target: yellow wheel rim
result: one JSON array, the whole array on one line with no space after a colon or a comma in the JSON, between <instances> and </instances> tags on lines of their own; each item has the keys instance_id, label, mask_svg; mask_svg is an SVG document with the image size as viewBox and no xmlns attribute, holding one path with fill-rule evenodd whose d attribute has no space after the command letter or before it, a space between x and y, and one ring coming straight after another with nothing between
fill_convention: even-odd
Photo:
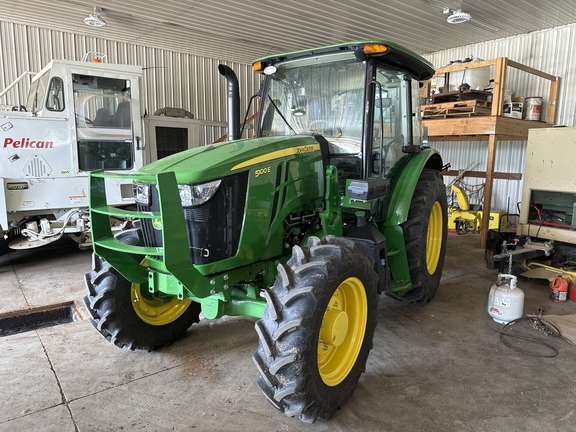
<instances>
[{"instance_id":1,"label":"yellow wheel rim","mask_svg":"<svg viewBox=\"0 0 576 432\"><path fill-rule=\"evenodd\" d=\"M150 325L157 326L161 326L169 324L179 318L187 309L190 306L191 300L179 300L174 295L169 301L161 302L147 299L142 294L140 284L132 284L131 285L131 295L132 305L136 314L141 320ZM148 266L145 257L141 262L141 266Z\"/></svg>"},{"instance_id":2,"label":"yellow wheel rim","mask_svg":"<svg viewBox=\"0 0 576 432\"><path fill-rule=\"evenodd\" d=\"M433 206L430 215L428 226L426 244L426 263L429 274L434 274L438 265L442 244L442 238L444 226L443 224L442 209L440 204L437 200Z\"/></svg>"},{"instance_id":3,"label":"yellow wheel rim","mask_svg":"<svg viewBox=\"0 0 576 432\"><path fill-rule=\"evenodd\" d=\"M140 284L132 284L131 289L131 296L133 308L140 319L148 324L156 326L161 326L169 324L179 318L187 309L192 301L188 300L178 300L175 296L165 303L147 299L141 295Z\"/></svg>"},{"instance_id":4,"label":"yellow wheel rim","mask_svg":"<svg viewBox=\"0 0 576 432\"><path fill-rule=\"evenodd\" d=\"M368 315L367 298L363 283L358 278L352 277L342 282L334 292L329 302L323 317L322 326L320 330L318 345L318 369L323 382L329 386L336 386L346 378L352 369L357 359L363 342Z\"/></svg>"}]
</instances>

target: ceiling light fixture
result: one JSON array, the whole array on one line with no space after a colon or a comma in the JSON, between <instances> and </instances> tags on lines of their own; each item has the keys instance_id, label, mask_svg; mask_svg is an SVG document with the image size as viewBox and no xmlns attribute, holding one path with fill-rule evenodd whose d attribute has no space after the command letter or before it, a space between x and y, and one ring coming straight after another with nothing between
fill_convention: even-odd
<instances>
[{"instance_id":1,"label":"ceiling light fixture","mask_svg":"<svg viewBox=\"0 0 576 432\"><path fill-rule=\"evenodd\" d=\"M101 7L94 7L94 12L84 19L84 23L90 26L95 27L103 27L106 25L106 21L101 18L99 14L99 12L103 12Z\"/></svg>"},{"instance_id":2,"label":"ceiling light fixture","mask_svg":"<svg viewBox=\"0 0 576 432\"><path fill-rule=\"evenodd\" d=\"M444 14L450 14L447 18L447 22L451 24L458 24L466 22L470 20L472 16L468 13L462 12L460 9L456 10L451 10L448 8L444 8L443 11Z\"/></svg>"}]
</instances>

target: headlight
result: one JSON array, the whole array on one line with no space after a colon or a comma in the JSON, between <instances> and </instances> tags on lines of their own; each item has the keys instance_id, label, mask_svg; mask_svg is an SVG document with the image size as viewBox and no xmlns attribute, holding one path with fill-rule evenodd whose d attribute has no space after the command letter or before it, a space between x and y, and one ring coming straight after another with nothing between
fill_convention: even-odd
<instances>
[{"instance_id":1,"label":"headlight","mask_svg":"<svg viewBox=\"0 0 576 432\"><path fill-rule=\"evenodd\" d=\"M137 203L145 205L150 205L150 194L149 196L150 186L147 184L133 184L133 192L135 200Z\"/></svg>"},{"instance_id":2,"label":"headlight","mask_svg":"<svg viewBox=\"0 0 576 432\"><path fill-rule=\"evenodd\" d=\"M187 207L203 204L213 197L221 183L221 180L217 180L206 183L197 185L178 185L182 206Z\"/></svg>"}]
</instances>

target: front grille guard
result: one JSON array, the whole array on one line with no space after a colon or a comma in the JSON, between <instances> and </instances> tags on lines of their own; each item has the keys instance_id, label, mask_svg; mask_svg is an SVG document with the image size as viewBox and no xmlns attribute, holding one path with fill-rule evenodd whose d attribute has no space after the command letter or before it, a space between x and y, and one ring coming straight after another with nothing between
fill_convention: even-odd
<instances>
[{"instance_id":1,"label":"front grille guard","mask_svg":"<svg viewBox=\"0 0 576 432\"><path fill-rule=\"evenodd\" d=\"M153 284L154 273L171 274L193 295L201 298L210 295L210 287L198 281L205 278L190 262L188 241L186 233L186 226L183 212L174 209L182 210L176 178L172 171L155 175L123 174L95 171L89 175L89 193L91 232L94 252L103 258L128 280L139 284L146 283ZM160 212L143 212L124 209L108 205L106 198L106 190L105 179L126 179L145 184L155 184L158 191ZM155 225L161 227L162 235L162 247L151 247L122 244L113 237L111 229L110 217L125 219L152 219ZM145 256L147 266L139 264ZM156 272L149 271L148 267L153 268Z\"/></svg>"}]
</instances>

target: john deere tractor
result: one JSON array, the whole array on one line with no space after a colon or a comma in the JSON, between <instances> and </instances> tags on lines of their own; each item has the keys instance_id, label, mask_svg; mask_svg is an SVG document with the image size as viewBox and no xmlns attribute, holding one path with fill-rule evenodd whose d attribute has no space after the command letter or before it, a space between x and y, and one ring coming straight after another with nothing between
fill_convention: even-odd
<instances>
[{"instance_id":1,"label":"john deere tractor","mask_svg":"<svg viewBox=\"0 0 576 432\"><path fill-rule=\"evenodd\" d=\"M172 343L198 321L201 312L206 319L240 315L255 317L259 344L253 356L259 375L257 383L271 404L287 415L309 422L328 419L350 396L366 366L373 343L379 294L383 293L405 303L426 304L436 293L442 272L447 238L446 193L440 174L443 163L439 154L423 144L419 100L419 81L430 78L435 70L425 59L391 42L372 40L346 43L264 57L252 63L254 71L262 75L259 116L254 138L241 139L239 97L236 75L227 65L218 67L228 85L229 141L188 150L147 165L130 176L99 171L90 175L90 212L94 254L93 271L86 275L88 294L85 301L97 330L116 346L149 350ZM106 203L106 179L132 179L137 209L128 210ZM110 229L110 217L133 220L132 228L113 236Z\"/></svg>"}]
</instances>

